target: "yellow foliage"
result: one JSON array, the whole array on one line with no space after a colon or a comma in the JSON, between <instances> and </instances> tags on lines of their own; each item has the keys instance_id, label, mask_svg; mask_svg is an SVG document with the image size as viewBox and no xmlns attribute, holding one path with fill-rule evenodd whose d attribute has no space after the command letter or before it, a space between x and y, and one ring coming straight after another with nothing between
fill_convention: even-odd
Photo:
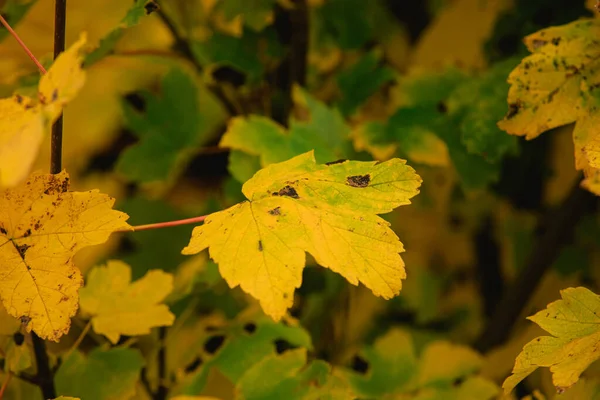
<instances>
[{"instance_id":1,"label":"yellow foliage","mask_svg":"<svg viewBox=\"0 0 600 400\"><path fill-rule=\"evenodd\" d=\"M81 192L68 192L69 178L66 172L55 175L34 173L24 184L0 193L0 297L9 314L19 319L28 331L32 330L44 339L56 341L69 330L70 318L75 314L78 304L78 291L82 283L81 272L72 264L73 255L81 248L105 242L113 231L129 228L126 214L112 210L113 199L97 191Z\"/></svg>"},{"instance_id":2,"label":"yellow foliage","mask_svg":"<svg viewBox=\"0 0 600 400\"><path fill-rule=\"evenodd\" d=\"M21 183L29 173L45 134L60 115L64 106L74 98L85 82L85 72L81 69L82 57L81 51L87 39L83 34L79 41L59 56L47 73L40 80L38 93L39 103L35 105L33 99L18 95L8 99L0 99L0 187L12 187Z\"/></svg>"},{"instance_id":3,"label":"yellow foliage","mask_svg":"<svg viewBox=\"0 0 600 400\"><path fill-rule=\"evenodd\" d=\"M195 228L189 245L183 250L183 254L195 254L208 247L211 257L218 263L221 274L231 287L240 285L242 289L258 299L265 312L276 320L280 319L292 305L294 289L300 286L306 251L310 253L318 263L340 274L356 286L360 281L378 296L390 298L398 294L405 276L404 264L399 254L404 251L403 246L386 221L374 214L389 213L393 208L410 203L409 199L417 194L421 179L403 160L393 159L382 163L349 161L328 165L317 165L312 151L278 164L272 164L260 171L242 187L243 192L249 200L208 216L203 225Z\"/></svg>"},{"instance_id":4,"label":"yellow foliage","mask_svg":"<svg viewBox=\"0 0 600 400\"><path fill-rule=\"evenodd\" d=\"M173 276L161 270L149 270L145 276L131 284L131 268L123 262L116 260L111 260L104 266L94 268L89 274L86 286L80 290L80 305L83 313L92 315L92 325L95 332L106 336L113 344L117 343L121 334L130 336L148 334L152 327L172 325L175 317L164 304L160 304L173 289Z\"/></svg>"}]
</instances>

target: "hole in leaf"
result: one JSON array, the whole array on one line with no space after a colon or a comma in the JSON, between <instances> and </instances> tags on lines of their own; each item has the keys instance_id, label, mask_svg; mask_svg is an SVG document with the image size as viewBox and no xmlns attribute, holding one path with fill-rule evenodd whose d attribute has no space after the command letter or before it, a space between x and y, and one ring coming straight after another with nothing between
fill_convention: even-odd
<instances>
[{"instance_id":1,"label":"hole in leaf","mask_svg":"<svg viewBox=\"0 0 600 400\"><path fill-rule=\"evenodd\" d=\"M184 371L187 373L191 373L195 371L202 365L203 361L201 358L201 357L198 356L191 362L186 366L185 365Z\"/></svg>"},{"instance_id":2,"label":"hole in leaf","mask_svg":"<svg viewBox=\"0 0 600 400\"><path fill-rule=\"evenodd\" d=\"M145 4L144 8L146 12L146 15L148 15L156 11L160 8L157 3L153 1L149 1L149 2Z\"/></svg>"},{"instance_id":3,"label":"hole in leaf","mask_svg":"<svg viewBox=\"0 0 600 400\"><path fill-rule=\"evenodd\" d=\"M368 372L369 368L369 363L365 359L358 355L355 355L352 360L351 369L361 374L365 374Z\"/></svg>"},{"instance_id":4,"label":"hole in leaf","mask_svg":"<svg viewBox=\"0 0 600 400\"><path fill-rule=\"evenodd\" d=\"M287 340L283 339L276 339L274 342L276 351L279 355L289 350L292 350L298 348L298 346L296 346L288 342Z\"/></svg>"},{"instance_id":5,"label":"hole in leaf","mask_svg":"<svg viewBox=\"0 0 600 400\"><path fill-rule=\"evenodd\" d=\"M137 92L133 92L127 94L123 96L124 100L130 105L137 111L141 113L145 112L146 108L146 102L144 98L138 93Z\"/></svg>"},{"instance_id":6,"label":"hole in leaf","mask_svg":"<svg viewBox=\"0 0 600 400\"><path fill-rule=\"evenodd\" d=\"M214 335L216 336L212 336L205 342L204 347L205 352L209 354L215 354L223 344L225 340L225 336L223 335Z\"/></svg>"},{"instance_id":7,"label":"hole in leaf","mask_svg":"<svg viewBox=\"0 0 600 400\"><path fill-rule=\"evenodd\" d=\"M247 333L251 334L255 332L257 328L256 324L252 323L246 323L243 328Z\"/></svg>"},{"instance_id":8,"label":"hole in leaf","mask_svg":"<svg viewBox=\"0 0 600 400\"><path fill-rule=\"evenodd\" d=\"M13 335L13 339L15 343L17 346L21 346L23 343L25 339L24 335L22 333L18 332Z\"/></svg>"},{"instance_id":9,"label":"hole in leaf","mask_svg":"<svg viewBox=\"0 0 600 400\"><path fill-rule=\"evenodd\" d=\"M371 178L369 174L367 174L363 175L349 176L346 181L347 185L358 188L364 188L368 186L370 182Z\"/></svg>"}]
</instances>

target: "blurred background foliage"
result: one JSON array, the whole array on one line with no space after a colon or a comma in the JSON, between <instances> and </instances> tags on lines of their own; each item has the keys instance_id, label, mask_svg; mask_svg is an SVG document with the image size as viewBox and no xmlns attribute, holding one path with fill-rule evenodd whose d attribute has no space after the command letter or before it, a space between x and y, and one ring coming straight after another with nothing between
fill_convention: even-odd
<instances>
[{"instance_id":1,"label":"blurred background foliage","mask_svg":"<svg viewBox=\"0 0 600 400\"><path fill-rule=\"evenodd\" d=\"M351 286L339 276L312 263L305 271L290 318L277 324L262 315L256 304L238 289L230 290L207 255L184 257L179 251L189 238L191 225L111 237L110 243L80 252L75 263L85 272L108 259L122 259L132 266L134 280L156 267L176 274L176 289L169 302L177 318L174 326L161 331L167 347L167 380L171 396L178 394L255 398L347 398L350 391L363 398L442 399L489 399L498 396L498 385L508 375L523 344L541 332L524 318L558 297L558 290L583 283L598 293L598 243L600 232L595 211L558 227L575 233L556 245L558 254L540 280L521 290L531 291L528 303L516 305L519 317L514 326L505 326L500 346L481 345L503 295L539 250L536 243L565 203L580 178L575 170L570 125L530 143L504 133L495 125L506 113L507 75L527 53L521 38L544 27L592 16L593 1L573 0L181 0L144 1L88 0L68 4L67 46L85 30L95 50L86 61L88 79L80 95L65 110L64 161L76 191L97 188L117 198L116 208L129 213L131 225L185 218L217 211L242 200L241 185L260 168L314 148L318 162L405 158L423 178L421 194L408 206L386 215L406 247L407 277L401 295L389 302L375 297L365 288ZM69 354L58 370L57 386L87 399L149 398L145 388L157 386L159 332L113 348L98 347L88 334L77 352ZM49 0L0 0L0 9L42 63L51 64L53 2ZM0 31L0 95L33 92L39 76L34 66L6 31ZM547 371L538 371L519 387L518 398L538 389L552 397L554 391ZM600 393L594 366L569 394L580 400ZM85 325L76 319L70 335L50 350L63 356ZM30 398L31 386L14 379L7 398ZM13 338L0 330L1 357L14 348ZM50 152L42 151L36 166L46 170ZM28 370L24 365L4 365L6 371ZM255 382L261 377L273 381L260 387ZM109 387L101 390L100 375Z\"/></svg>"}]
</instances>

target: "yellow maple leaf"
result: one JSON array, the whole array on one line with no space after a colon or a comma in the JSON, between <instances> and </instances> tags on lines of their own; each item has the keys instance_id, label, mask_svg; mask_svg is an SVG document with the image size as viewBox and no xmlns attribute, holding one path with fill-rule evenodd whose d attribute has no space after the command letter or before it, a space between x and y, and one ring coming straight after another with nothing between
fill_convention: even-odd
<instances>
[{"instance_id":1,"label":"yellow maple leaf","mask_svg":"<svg viewBox=\"0 0 600 400\"><path fill-rule=\"evenodd\" d=\"M552 374L553 384L560 390L570 387L577 382L582 372L593 362L600 358L598 350L600 346L600 297L584 287L562 289L561 294L562 299L549 304L547 308L528 318L552 335L538 337L526 344L516 360L511 376L507 378L503 384L505 394L511 392L518 383L524 379L539 367L549 367Z\"/></svg>"},{"instance_id":2,"label":"yellow maple leaf","mask_svg":"<svg viewBox=\"0 0 600 400\"><path fill-rule=\"evenodd\" d=\"M597 93L600 88L600 50L597 45L597 38L600 33L600 19L582 19L563 26L551 27L532 34L525 38L525 43L532 54L522 60L519 66L512 71L508 80L511 85L508 96L509 111L503 120L498 123L499 127L511 134L522 136L530 140L551 129L575 122L573 137L576 169L583 170L586 177L583 186L596 194L600 194L598 179L600 164L600 132L597 127L600 122L600 98Z\"/></svg>"},{"instance_id":3,"label":"yellow maple leaf","mask_svg":"<svg viewBox=\"0 0 600 400\"><path fill-rule=\"evenodd\" d=\"M59 337L68 332L71 317L75 314L78 304L78 291L82 283L81 272L72 264L73 255L81 248L105 242L113 231L130 228L126 221L128 215L111 209L115 200L95 190L84 192L68 192L69 182L68 174L64 171L56 175L36 173L20 186L0 192L0 298L8 313L14 317L19 318L28 331L32 330L44 339L57 341Z\"/></svg>"},{"instance_id":4,"label":"yellow maple leaf","mask_svg":"<svg viewBox=\"0 0 600 400\"><path fill-rule=\"evenodd\" d=\"M160 270L150 270L140 279L131 284L131 268L123 261L111 260L104 266L94 268L89 274L86 286L80 290L80 303L82 312L92 315L92 325L95 332L104 335L113 343L117 343L121 335L139 335L148 334L152 327L172 325L175 317L164 304L160 304L173 289L173 275Z\"/></svg>"},{"instance_id":5,"label":"yellow maple leaf","mask_svg":"<svg viewBox=\"0 0 600 400\"><path fill-rule=\"evenodd\" d=\"M41 77L38 89L39 103L25 96L18 95L5 99L0 99L0 187L13 187L24 181L29 173L45 134L61 114L64 106L74 98L85 82L85 73L80 66L83 60L82 49L86 42L86 36L82 35L76 43L60 55L46 74Z\"/></svg>"},{"instance_id":6,"label":"yellow maple leaf","mask_svg":"<svg viewBox=\"0 0 600 400\"><path fill-rule=\"evenodd\" d=\"M221 274L231 287L239 286L259 300L264 311L278 321L293 303L293 292L301 283L302 270L305 264L305 252L309 252L319 264L340 274L356 286L360 281L378 296L389 298L399 294L405 274L404 264L399 254L404 251L402 243L391 229L389 223L376 215L389 212L398 206L411 203L409 199L418 193L421 179L412 168L406 165L404 160L394 159L382 163L351 161L317 166L312 151L278 164L272 164L256 173L252 179L245 183L242 190L248 200L223 211L209 215L203 225L195 228L188 246L183 249L183 254L195 254L208 247L210 256L218 263Z\"/></svg>"}]
</instances>

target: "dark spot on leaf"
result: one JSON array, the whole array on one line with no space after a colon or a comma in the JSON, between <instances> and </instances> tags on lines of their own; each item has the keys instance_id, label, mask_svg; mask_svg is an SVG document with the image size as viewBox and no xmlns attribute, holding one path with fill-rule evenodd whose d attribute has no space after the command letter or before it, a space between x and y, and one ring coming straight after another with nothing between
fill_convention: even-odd
<instances>
[{"instance_id":1,"label":"dark spot on leaf","mask_svg":"<svg viewBox=\"0 0 600 400\"><path fill-rule=\"evenodd\" d=\"M5 235L7 234L7 231L4 229L5 228L0 226L0 233L1 233Z\"/></svg>"},{"instance_id":2,"label":"dark spot on leaf","mask_svg":"<svg viewBox=\"0 0 600 400\"><path fill-rule=\"evenodd\" d=\"M355 355L352 360L351 369L357 372L362 374L366 374L368 372L369 368L369 363L363 358L358 355Z\"/></svg>"},{"instance_id":3,"label":"dark spot on leaf","mask_svg":"<svg viewBox=\"0 0 600 400\"><path fill-rule=\"evenodd\" d=\"M55 89L54 90L52 93L52 102L54 102L58 100L58 91L59 90Z\"/></svg>"},{"instance_id":4,"label":"dark spot on leaf","mask_svg":"<svg viewBox=\"0 0 600 400\"><path fill-rule=\"evenodd\" d=\"M31 235L31 229L26 229L28 230L24 233L23 237L27 237Z\"/></svg>"},{"instance_id":5,"label":"dark spot on leaf","mask_svg":"<svg viewBox=\"0 0 600 400\"><path fill-rule=\"evenodd\" d=\"M369 174L364 174L366 175L361 175L351 176L347 177L346 183L350 186L360 188L364 188L368 186L370 182L371 178Z\"/></svg>"},{"instance_id":6,"label":"dark spot on leaf","mask_svg":"<svg viewBox=\"0 0 600 400\"><path fill-rule=\"evenodd\" d=\"M453 382L453 386L458 387L456 386L460 386L465 380L465 377L457 377Z\"/></svg>"},{"instance_id":7,"label":"dark spot on leaf","mask_svg":"<svg viewBox=\"0 0 600 400\"><path fill-rule=\"evenodd\" d=\"M292 350L299 347L294 345L293 345L286 340L284 339L276 339L274 342L276 351L279 355L289 350Z\"/></svg>"},{"instance_id":8,"label":"dark spot on leaf","mask_svg":"<svg viewBox=\"0 0 600 400\"><path fill-rule=\"evenodd\" d=\"M22 259L26 258L25 257L26 252L29 247L31 247L30 245L24 244L22 245L15 245L15 246L19 253Z\"/></svg>"},{"instance_id":9,"label":"dark spot on leaf","mask_svg":"<svg viewBox=\"0 0 600 400\"><path fill-rule=\"evenodd\" d=\"M546 40L542 40L536 39L532 41L532 44L534 49L538 49L543 46L547 44L548 43Z\"/></svg>"},{"instance_id":10,"label":"dark spot on leaf","mask_svg":"<svg viewBox=\"0 0 600 400\"><path fill-rule=\"evenodd\" d=\"M252 323L246 323L243 328L247 333L251 334L255 332L257 328L256 324Z\"/></svg>"},{"instance_id":11,"label":"dark spot on leaf","mask_svg":"<svg viewBox=\"0 0 600 400\"><path fill-rule=\"evenodd\" d=\"M558 46L561 40L561 38L560 37L556 37L552 39L551 38L551 43L556 46Z\"/></svg>"},{"instance_id":12,"label":"dark spot on leaf","mask_svg":"<svg viewBox=\"0 0 600 400\"><path fill-rule=\"evenodd\" d=\"M215 332L219 330L219 328L215 326L209 325L205 327L205 331L208 332Z\"/></svg>"},{"instance_id":13,"label":"dark spot on leaf","mask_svg":"<svg viewBox=\"0 0 600 400\"><path fill-rule=\"evenodd\" d=\"M511 103L513 104L509 104L509 109L505 117L505 119L509 120L516 116L520 110L520 105L516 103Z\"/></svg>"},{"instance_id":14,"label":"dark spot on leaf","mask_svg":"<svg viewBox=\"0 0 600 400\"><path fill-rule=\"evenodd\" d=\"M146 108L146 101L144 97L140 94L135 92L131 92L133 93L129 93L124 96L124 100L135 110L141 113L145 112Z\"/></svg>"},{"instance_id":15,"label":"dark spot on leaf","mask_svg":"<svg viewBox=\"0 0 600 400\"><path fill-rule=\"evenodd\" d=\"M24 335L22 333L18 332L17 332L13 335L13 339L15 343L17 346L21 346L23 343L25 339Z\"/></svg>"},{"instance_id":16,"label":"dark spot on leaf","mask_svg":"<svg viewBox=\"0 0 600 400\"><path fill-rule=\"evenodd\" d=\"M281 215L280 208L279 206L273 209L268 211L269 214L273 216L276 216Z\"/></svg>"},{"instance_id":17,"label":"dark spot on leaf","mask_svg":"<svg viewBox=\"0 0 600 400\"><path fill-rule=\"evenodd\" d=\"M209 354L215 354L223 344L225 340L225 336L223 335L216 335L209 338L208 338L206 342L204 344L204 350Z\"/></svg>"},{"instance_id":18,"label":"dark spot on leaf","mask_svg":"<svg viewBox=\"0 0 600 400\"><path fill-rule=\"evenodd\" d=\"M187 373L191 373L198 369L202 364L203 362L203 360L198 356L191 362L186 366L185 365L184 371Z\"/></svg>"},{"instance_id":19,"label":"dark spot on leaf","mask_svg":"<svg viewBox=\"0 0 600 400\"><path fill-rule=\"evenodd\" d=\"M24 325L28 325L31 320L32 319L28 316L21 316L20 318L20 322Z\"/></svg>"},{"instance_id":20,"label":"dark spot on leaf","mask_svg":"<svg viewBox=\"0 0 600 400\"><path fill-rule=\"evenodd\" d=\"M339 164L344 162L348 160L346 159L341 159L334 161L325 163L325 165L329 166L332 165Z\"/></svg>"},{"instance_id":21,"label":"dark spot on leaf","mask_svg":"<svg viewBox=\"0 0 600 400\"><path fill-rule=\"evenodd\" d=\"M213 78L217 81L223 83L228 83L237 88L245 84L247 77L244 73L234 68L227 66L220 66L215 69L212 73Z\"/></svg>"},{"instance_id":22,"label":"dark spot on leaf","mask_svg":"<svg viewBox=\"0 0 600 400\"><path fill-rule=\"evenodd\" d=\"M17 94L15 96L15 100L18 104L22 104L23 100L23 97L21 95Z\"/></svg>"},{"instance_id":23,"label":"dark spot on leaf","mask_svg":"<svg viewBox=\"0 0 600 400\"><path fill-rule=\"evenodd\" d=\"M149 2L145 4L144 8L146 12L146 15L148 15L156 11L160 8L158 4L153 1L149 1Z\"/></svg>"},{"instance_id":24,"label":"dark spot on leaf","mask_svg":"<svg viewBox=\"0 0 600 400\"><path fill-rule=\"evenodd\" d=\"M441 101L437 103L436 108L439 113L445 114L449 111L448 110L446 103L443 101Z\"/></svg>"},{"instance_id":25,"label":"dark spot on leaf","mask_svg":"<svg viewBox=\"0 0 600 400\"><path fill-rule=\"evenodd\" d=\"M263 251L263 247L262 242L260 239L258 242L258 250L262 252Z\"/></svg>"},{"instance_id":26,"label":"dark spot on leaf","mask_svg":"<svg viewBox=\"0 0 600 400\"><path fill-rule=\"evenodd\" d=\"M292 186L286 185L285 187L280 190L276 193L273 193L273 195L278 196L285 196L290 197L296 199L300 198L299 197L296 190Z\"/></svg>"}]
</instances>

